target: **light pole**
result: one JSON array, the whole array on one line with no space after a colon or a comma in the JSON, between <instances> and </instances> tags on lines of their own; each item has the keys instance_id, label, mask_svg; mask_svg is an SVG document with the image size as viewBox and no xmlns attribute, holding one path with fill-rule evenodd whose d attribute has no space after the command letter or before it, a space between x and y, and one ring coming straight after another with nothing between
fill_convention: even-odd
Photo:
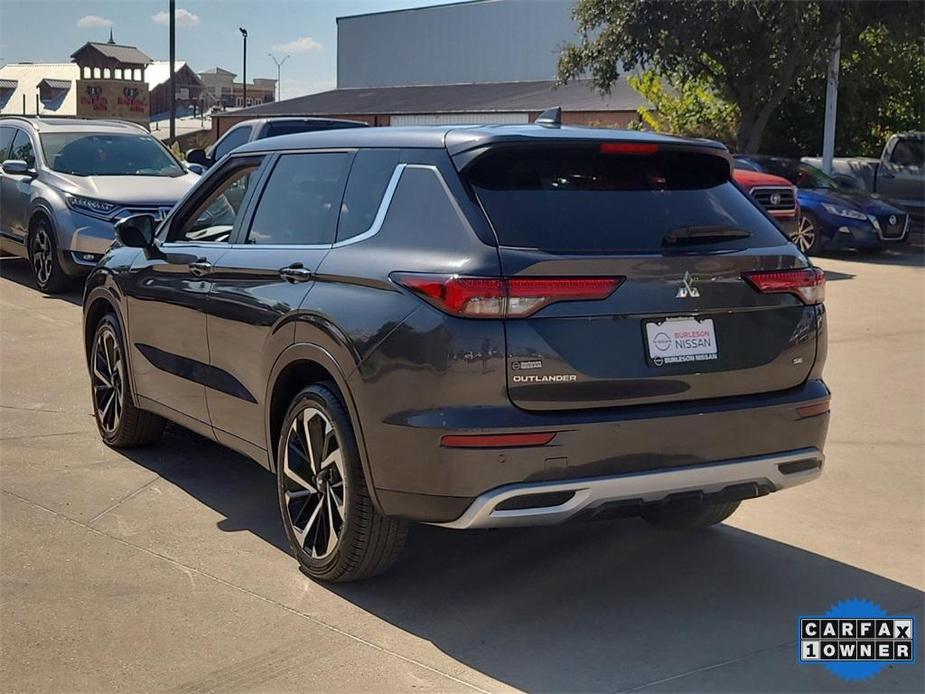
<instances>
[{"instance_id":1,"label":"light pole","mask_svg":"<svg viewBox=\"0 0 925 694\"><path fill-rule=\"evenodd\" d=\"M281 61L276 58L271 52L267 55L269 55L277 67L277 101L281 101L281 67L291 56L287 54Z\"/></svg>"},{"instance_id":2,"label":"light pole","mask_svg":"<svg viewBox=\"0 0 925 694\"><path fill-rule=\"evenodd\" d=\"M171 146L176 138L176 95L175 72L175 0L169 0L169 82L170 98L169 139Z\"/></svg>"},{"instance_id":3,"label":"light pole","mask_svg":"<svg viewBox=\"0 0 925 694\"><path fill-rule=\"evenodd\" d=\"M246 61L247 59L247 41L248 33L246 29L238 27L243 39L243 100L242 104L246 109L247 85Z\"/></svg>"}]
</instances>

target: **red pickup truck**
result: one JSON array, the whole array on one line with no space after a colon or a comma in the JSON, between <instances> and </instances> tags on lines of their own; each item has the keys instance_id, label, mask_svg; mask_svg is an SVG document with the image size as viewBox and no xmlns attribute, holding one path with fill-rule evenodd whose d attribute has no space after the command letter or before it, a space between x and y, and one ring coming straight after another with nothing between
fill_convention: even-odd
<instances>
[{"instance_id":1,"label":"red pickup truck","mask_svg":"<svg viewBox=\"0 0 925 694\"><path fill-rule=\"evenodd\" d=\"M800 210L795 187L784 178L760 172L737 169L734 172L734 178L738 185L751 195L775 220L788 236L792 237L799 227Z\"/></svg>"}]
</instances>

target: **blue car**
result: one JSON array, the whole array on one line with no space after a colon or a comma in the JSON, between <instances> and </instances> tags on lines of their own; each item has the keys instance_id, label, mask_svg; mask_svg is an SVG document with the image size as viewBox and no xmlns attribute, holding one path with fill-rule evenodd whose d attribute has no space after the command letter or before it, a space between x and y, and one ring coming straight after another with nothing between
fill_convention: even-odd
<instances>
[{"instance_id":1,"label":"blue car","mask_svg":"<svg viewBox=\"0 0 925 694\"><path fill-rule=\"evenodd\" d=\"M796 186L801 215L798 228L791 239L804 253L812 254L827 250L850 248L871 251L881 250L885 245L903 241L908 229L908 215L900 206L876 194L845 187L819 169L794 159L753 155L736 155L735 168L768 173L785 178Z\"/></svg>"}]
</instances>

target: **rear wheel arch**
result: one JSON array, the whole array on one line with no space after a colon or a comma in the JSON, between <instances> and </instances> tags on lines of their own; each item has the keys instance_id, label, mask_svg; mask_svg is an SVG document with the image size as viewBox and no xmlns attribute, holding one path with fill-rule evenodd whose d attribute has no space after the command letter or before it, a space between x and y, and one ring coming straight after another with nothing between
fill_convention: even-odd
<instances>
[{"instance_id":1,"label":"rear wheel arch","mask_svg":"<svg viewBox=\"0 0 925 694\"><path fill-rule=\"evenodd\" d=\"M381 511L368 458L362 424L345 376L333 356L320 346L304 343L297 343L284 350L275 363L269 379L266 398L266 447L271 469L276 470L276 448L286 413L294 397L306 387L316 383L326 385L342 399L350 417L369 494L377 510Z\"/></svg>"}]
</instances>

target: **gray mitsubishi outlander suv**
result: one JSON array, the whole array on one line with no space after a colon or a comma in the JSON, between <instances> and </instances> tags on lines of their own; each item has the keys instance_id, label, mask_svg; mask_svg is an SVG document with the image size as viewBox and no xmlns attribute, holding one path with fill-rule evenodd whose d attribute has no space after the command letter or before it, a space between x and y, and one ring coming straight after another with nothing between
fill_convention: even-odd
<instances>
[{"instance_id":1,"label":"gray mitsubishi outlander suv","mask_svg":"<svg viewBox=\"0 0 925 694\"><path fill-rule=\"evenodd\" d=\"M50 294L65 289L71 278L86 276L114 241L114 222L133 214L148 213L159 219L190 189L199 176L186 170L161 143L140 126L126 122L82 119L5 117L0 120L0 251L30 259L37 288Z\"/></svg>"},{"instance_id":2,"label":"gray mitsubishi outlander suv","mask_svg":"<svg viewBox=\"0 0 925 694\"><path fill-rule=\"evenodd\" d=\"M360 128L284 136L246 144L217 163L159 226L151 215L130 216L117 225L118 241L86 280L83 330L96 419L102 439L114 448L154 444L168 419L242 453L275 473L282 524L302 571L321 581L349 581L381 573L397 559L410 520L459 529L547 524L638 515L663 528L692 529L718 524L742 502L816 479L822 471L830 394L821 376L827 350L823 274L789 241L762 208L733 183L731 156L721 144L627 131L561 127L552 118L548 125L417 128Z\"/></svg>"}]
</instances>

